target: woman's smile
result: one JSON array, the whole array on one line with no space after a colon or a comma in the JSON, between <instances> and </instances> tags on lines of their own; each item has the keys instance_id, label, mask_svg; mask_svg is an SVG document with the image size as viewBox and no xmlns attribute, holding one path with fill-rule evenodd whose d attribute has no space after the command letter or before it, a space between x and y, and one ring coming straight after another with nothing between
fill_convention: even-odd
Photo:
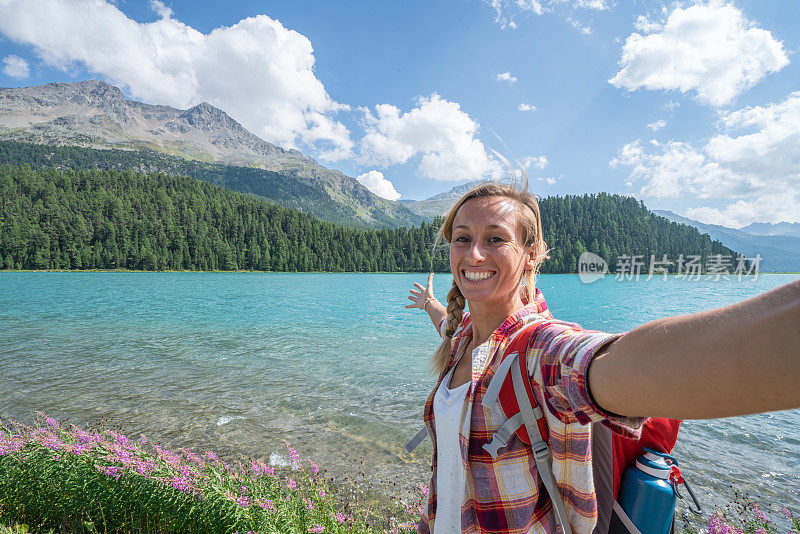
<instances>
[{"instance_id":1,"label":"woman's smile","mask_svg":"<svg viewBox=\"0 0 800 534\"><path fill-rule=\"evenodd\" d=\"M495 271L470 271L462 270L463 275L468 281L473 282L478 282L486 280L490 278L495 275Z\"/></svg>"}]
</instances>

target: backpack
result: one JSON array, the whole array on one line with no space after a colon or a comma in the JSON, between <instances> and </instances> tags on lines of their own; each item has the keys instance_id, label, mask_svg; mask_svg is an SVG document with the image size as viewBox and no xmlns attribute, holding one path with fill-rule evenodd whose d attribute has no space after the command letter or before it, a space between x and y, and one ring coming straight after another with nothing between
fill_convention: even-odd
<instances>
[{"instance_id":1,"label":"backpack","mask_svg":"<svg viewBox=\"0 0 800 534\"><path fill-rule=\"evenodd\" d=\"M481 405L490 407L498 400L507 419L494 433L490 442L482 446L495 459L499 450L515 435L532 449L539 476L553 503L554 512L564 534L572 534L565 507L552 470L552 457L548 444L549 436L546 419L534 395L527 369L527 344L546 323L537 323L525 326L515 333L504 351L497 369L488 386ZM623 473L636 462L637 457L647 448L670 453L676 444L680 420L650 418L645 422L639 439L626 438L614 433L602 423L592 423L592 465L599 520L593 534L640 534L617 502ZM409 453L427 436L427 428L423 427L405 447ZM529 336L519 335L526 331L530 332Z\"/></svg>"}]
</instances>

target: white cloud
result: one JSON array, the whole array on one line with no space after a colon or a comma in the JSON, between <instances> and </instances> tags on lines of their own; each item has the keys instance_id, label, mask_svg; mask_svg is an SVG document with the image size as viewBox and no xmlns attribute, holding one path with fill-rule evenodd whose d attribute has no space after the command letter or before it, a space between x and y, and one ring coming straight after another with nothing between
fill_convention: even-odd
<instances>
[{"instance_id":1,"label":"white cloud","mask_svg":"<svg viewBox=\"0 0 800 534\"><path fill-rule=\"evenodd\" d=\"M173 14L172 9L165 5L165 3L159 0L150 0L150 7L159 17L164 18L170 18Z\"/></svg>"},{"instance_id":2,"label":"white cloud","mask_svg":"<svg viewBox=\"0 0 800 534\"><path fill-rule=\"evenodd\" d=\"M366 132L361 144L361 159L363 163L386 166L405 163L413 157L421 156L417 171L423 176L442 181L455 181L485 177L499 177L502 173L502 168L496 159L489 156L484 145L477 137L478 123L460 108L459 104L447 100L434 93L429 97L420 97L415 108L405 113L393 105L383 104L375 107L375 113L365 110L365 126Z\"/></svg>"},{"instance_id":3,"label":"white cloud","mask_svg":"<svg viewBox=\"0 0 800 534\"><path fill-rule=\"evenodd\" d=\"M13 78L20 79L24 79L29 77L29 63L24 59L15 55L10 55L3 58L3 65L2 72Z\"/></svg>"},{"instance_id":4,"label":"white cloud","mask_svg":"<svg viewBox=\"0 0 800 534\"><path fill-rule=\"evenodd\" d=\"M694 91L698 101L715 106L727 104L741 93L754 85L769 73L779 71L790 62L781 42L774 39L769 31L754 26L741 11L725 0L711 0L707 3L699 3L686 8L676 7L662 24L652 22L641 16L635 26L647 35L632 33L623 45L619 72L608 81L617 87L632 90L643 88L654 90L678 90L684 93Z\"/></svg>"},{"instance_id":5,"label":"white cloud","mask_svg":"<svg viewBox=\"0 0 800 534\"><path fill-rule=\"evenodd\" d=\"M495 11L495 22L503 28L517 29L516 18L518 14L529 14L540 15L554 11L557 7L564 6L574 10L581 9L587 9L599 11L604 11L610 8L608 0L483 0Z\"/></svg>"},{"instance_id":6,"label":"white cloud","mask_svg":"<svg viewBox=\"0 0 800 534\"><path fill-rule=\"evenodd\" d=\"M646 125L646 127L654 131L656 131L666 126L667 122L662 119L660 119Z\"/></svg>"},{"instance_id":7,"label":"white cloud","mask_svg":"<svg viewBox=\"0 0 800 534\"><path fill-rule=\"evenodd\" d=\"M526 168L534 167L539 169L543 169L548 163L548 159L544 154L539 156L528 156L523 159L523 166Z\"/></svg>"},{"instance_id":8,"label":"white cloud","mask_svg":"<svg viewBox=\"0 0 800 534\"><path fill-rule=\"evenodd\" d=\"M702 221L731 226L741 226L757 220L763 222L800 222L800 90L778 103L721 113L718 123L719 132L699 148L683 142L654 143L652 151L646 151L639 139L622 147L610 165L616 167L630 167L629 183L641 183L640 194L645 197L664 198L698 198L724 204L721 208L705 206L693 208L688 216Z\"/></svg>"},{"instance_id":9,"label":"white cloud","mask_svg":"<svg viewBox=\"0 0 800 534\"><path fill-rule=\"evenodd\" d=\"M554 185L557 181L557 179L553 177L542 177L536 179L547 184L548 185Z\"/></svg>"},{"instance_id":10,"label":"white cloud","mask_svg":"<svg viewBox=\"0 0 800 534\"><path fill-rule=\"evenodd\" d=\"M577 20L571 17L567 17L566 20L567 22L583 34L586 35L590 35L593 30L588 24L584 24Z\"/></svg>"},{"instance_id":11,"label":"white cloud","mask_svg":"<svg viewBox=\"0 0 800 534\"><path fill-rule=\"evenodd\" d=\"M659 31L663 28L663 24L659 22L650 20L647 16L639 15L636 22L634 23L634 27L638 30L644 33L651 33Z\"/></svg>"},{"instance_id":12,"label":"white cloud","mask_svg":"<svg viewBox=\"0 0 800 534\"><path fill-rule=\"evenodd\" d=\"M572 4L577 8L582 8L591 9L599 11L604 11L609 9L608 1L604 0L577 0Z\"/></svg>"},{"instance_id":13,"label":"white cloud","mask_svg":"<svg viewBox=\"0 0 800 534\"><path fill-rule=\"evenodd\" d=\"M169 8L159 1L150 4L162 18L152 23L139 23L129 18L115 6L101 0L7 0L0 3L0 32L13 41L33 46L35 52L48 65L68 71L76 63L120 86L137 99L184 108L206 101L222 109L254 133L269 141L285 147L295 147L300 143L313 143L324 156L344 157L353 145L349 131L332 116L347 107L334 101L314 73L315 56L311 42L303 35L264 15L244 19L230 27L218 27L204 34L170 17Z\"/></svg>"},{"instance_id":14,"label":"white cloud","mask_svg":"<svg viewBox=\"0 0 800 534\"><path fill-rule=\"evenodd\" d=\"M399 199L401 196L395 189L393 185L389 180L385 179L383 174L379 171L375 170L371 170L358 176L357 180L369 190L378 196L393 201Z\"/></svg>"},{"instance_id":15,"label":"white cloud","mask_svg":"<svg viewBox=\"0 0 800 534\"><path fill-rule=\"evenodd\" d=\"M509 84L509 85L514 84L518 79L509 72L505 72L503 73L499 73L495 75L495 79L500 82L505 82Z\"/></svg>"},{"instance_id":16,"label":"white cloud","mask_svg":"<svg viewBox=\"0 0 800 534\"><path fill-rule=\"evenodd\" d=\"M531 111L531 112L536 110L536 107L532 105L525 103L520 103L518 108L519 110L524 112Z\"/></svg>"}]
</instances>

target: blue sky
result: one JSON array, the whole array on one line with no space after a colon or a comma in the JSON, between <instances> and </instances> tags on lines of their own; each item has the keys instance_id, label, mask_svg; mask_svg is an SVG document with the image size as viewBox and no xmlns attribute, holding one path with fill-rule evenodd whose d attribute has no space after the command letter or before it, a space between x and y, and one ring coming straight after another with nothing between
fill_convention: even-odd
<instances>
[{"instance_id":1,"label":"blue sky","mask_svg":"<svg viewBox=\"0 0 800 534\"><path fill-rule=\"evenodd\" d=\"M501 0L373 2L288 1L209 3L195 1L7 0L0 2L0 86L13 87L100 78L121 87L129 98L185 108L205 100L219 107L262 138L281 146L299 148L325 165L355 177L387 198L422 199L469 180L507 175L504 158L527 168L533 190L541 196L604 191L638 196L652 209L667 209L706 222L738 227L754 222L800 221L800 32L800 3L795 0L670 2L606 0Z\"/></svg>"}]
</instances>

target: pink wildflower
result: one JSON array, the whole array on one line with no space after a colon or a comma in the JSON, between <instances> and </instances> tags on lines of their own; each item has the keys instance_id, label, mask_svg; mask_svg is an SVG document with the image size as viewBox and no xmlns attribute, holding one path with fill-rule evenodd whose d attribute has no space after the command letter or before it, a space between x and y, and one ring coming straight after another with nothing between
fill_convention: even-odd
<instances>
[{"instance_id":1,"label":"pink wildflower","mask_svg":"<svg viewBox=\"0 0 800 534\"><path fill-rule=\"evenodd\" d=\"M288 478L285 480L287 480L286 485L287 489L294 491L297 487L297 482L292 479Z\"/></svg>"},{"instance_id":2,"label":"pink wildflower","mask_svg":"<svg viewBox=\"0 0 800 534\"><path fill-rule=\"evenodd\" d=\"M274 468L265 464L264 462L260 461L256 462L252 460L251 465L252 469L259 475L266 474L270 476L274 476Z\"/></svg>"},{"instance_id":3,"label":"pink wildflower","mask_svg":"<svg viewBox=\"0 0 800 534\"><path fill-rule=\"evenodd\" d=\"M296 449L292 448L289 442L285 441L287 449L293 468L296 469L300 467L301 461L299 454Z\"/></svg>"},{"instance_id":4,"label":"pink wildflower","mask_svg":"<svg viewBox=\"0 0 800 534\"><path fill-rule=\"evenodd\" d=\"M315 525L315 526L308 529L308 532L311 533L319 534L324 532L325 531L325 527L321 525Z\"/></svg>"},{"instance_id":5,"label":"pink wildflower","mask_svg":"<svg viewBox=\"0 0 800 534\"><path fill-rule=\"evenodd\" d=\"M97 466L98 471L112 478L119 479L122 474L122 468L115 466Z\"/></svg>"},{"instance_id":6,"label":"pink wildflower","mask_svg":"<svg viewBox=\"0 0 800 534\"><path fill-rule=\"evenodd\" d=\"M342 524L347 520L347 516L344 514L340 512L336 512L335 516L335 520L339 523Z\"/></svg>"},{"instance_id":7,"label":"pink wildflower","mask_svg":"<svg viewBox=\"0 0 800 534\"><path fill-rule=\"evenodd\" d=\"M313 502L309 499L304 499L305 503L306 503L307 509L309 512L313 512L314 508L314 506Z\"/></svg>"},{"instance_id":8,"label":"pink wildflower","mask_svg":"<svg viewBox=\"0 0 800 534\"><path fill-rule=\"evenodd\" d=\"M317 465L312 463L312 465L311 469L313 474L316 475L319 473L319 469Z\"/></svg>"},{"instance_id":9,"label":"pink wildflower","mask_svg":"<svg viewBox=\"0 0 800 534\"><path fill-rule=\"evenodd\" d=\"M275 512L276 508L272 500L267 499L263 499L262 501L261 499L256 501L256 504L266 511Z\"/></svg>"},{"instance_id":10,"label":"pink wildflower","mask_svg":"<svg viewBox=\"0 0 800 534\"><path fill-rule=\"evenodd\" d=\"M420 483L419 488L423 496L427 496L429 492L428 486Z\"/></svg>"},{"instance_id":11,"label":"pink wildflower","mask_svg":"<svg viewBox=\"0 0 800 534\"><path fill-rule=\"evenodd\" d=\"M320 498L323 499L325 498L326 494L325 490L323 489L319 489L318 493Z\"/></svg>"}]
</instances>

